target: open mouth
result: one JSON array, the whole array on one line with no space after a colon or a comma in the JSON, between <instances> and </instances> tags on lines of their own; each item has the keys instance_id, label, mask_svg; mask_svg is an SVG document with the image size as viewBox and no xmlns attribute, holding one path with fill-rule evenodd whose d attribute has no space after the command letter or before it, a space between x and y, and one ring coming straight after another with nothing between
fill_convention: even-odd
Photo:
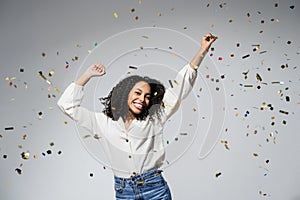
<instances>
[{"instance_id":1,"label":"open mouth","mask_svg":"<svg viewBox=\"0 0 300 200\"><path fill-rule=\"evenodd\" d=\"M133 102L134 107L138 109L138 110L142 110L143 108L143 104L135 102Z\"/></svg>"}]
</instances>

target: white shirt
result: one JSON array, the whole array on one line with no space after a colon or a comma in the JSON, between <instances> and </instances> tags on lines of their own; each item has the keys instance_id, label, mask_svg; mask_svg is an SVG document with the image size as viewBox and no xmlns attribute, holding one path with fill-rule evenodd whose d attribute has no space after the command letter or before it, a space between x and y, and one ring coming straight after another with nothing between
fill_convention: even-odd
<instances>
[{"instance_id":1,"label":"white shirt","mask_svg":"<svg viewBox=\"0 0 300 200\"><path fill-rule=\"evenodd\" d=\"M165 106L160 120L156 118L151 121L148 116L145 120L133 120L128 129L125 129L125 125L121 116L118 121L114 121L103 113L90 111L80 105L84 95L82 86L72 83L67 87L57 103L63 112L77 122L77 124L85 128L94 135L99 135L101 140L112 169L115 176L120 177L127 178L134 174L137 174L145 172L154 168L159 168L162 166L165 159L165 154L163 138L163 126L173 113L177 111L181 102L191 90L197 76L197 71L193 69L187 64L179 71L173 82L173 87L168 88L165 93L163 100Z\"/></svg>"}]
</instances>

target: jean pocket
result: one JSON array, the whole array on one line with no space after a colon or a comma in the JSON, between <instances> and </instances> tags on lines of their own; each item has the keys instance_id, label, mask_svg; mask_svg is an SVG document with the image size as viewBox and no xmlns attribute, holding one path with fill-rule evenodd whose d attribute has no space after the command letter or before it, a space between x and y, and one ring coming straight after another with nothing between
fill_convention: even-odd
<instances>
[{"instance_id":1,"label":"jean pocket","mask_svg":"<svg viewBox=\"0 0 300 200\"><path fill-rule=\"evenodd\" d=\"M150 179L148 179L145 181L145 185L151 187L163 185L165 184L165 181L162 176L157 176Z\"/></svg>"},{"instance_id":2,"label":"jean pocket","mask_svg":"<svg viewBox=\"0 0 300 200\"><path fill-rule=\"evenodd\" d=\"M124 189L124 184L120 183L115 183L114 190L115 188L116 193L122 193Z\"/></svg>"}]
</instances>

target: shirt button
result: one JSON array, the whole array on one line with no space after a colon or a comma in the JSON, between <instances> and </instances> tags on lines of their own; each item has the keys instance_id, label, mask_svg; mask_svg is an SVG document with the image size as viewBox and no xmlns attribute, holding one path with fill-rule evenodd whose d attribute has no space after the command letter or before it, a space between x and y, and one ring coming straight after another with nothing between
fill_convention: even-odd
<instances>
[{"instance_id":1,"label":"shirt button","mask_svg":"<svg viewBox=\"0 0 300 200\"><path fill-rule=\"evenodd\" d=\"M129 154L129 158L132 158L131 154L130 156Z\"/></svg>"}]
</instances>

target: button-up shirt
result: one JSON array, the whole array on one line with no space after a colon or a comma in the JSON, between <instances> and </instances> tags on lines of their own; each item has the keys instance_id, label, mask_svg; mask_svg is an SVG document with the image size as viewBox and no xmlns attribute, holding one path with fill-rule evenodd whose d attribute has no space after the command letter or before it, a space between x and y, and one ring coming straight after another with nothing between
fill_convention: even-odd
<instances>
[{"instance_id":1,"label":"button-up shirt","mask_svg":"<svg viewBox=\"0 0 300 200\"><path fill-rule=\"evenodd\" d=\"M172 87L167 88L163 99L164 105L160 119L156 118L150 120L149 116L144 120L140 120L134 119L127 130L124 122L121 117L115 121L101 112L97 112L91 111L81 106L81 102L84 96L84 87L73 82L65 90L57 103L61 110L75 121L79 125L88 130L91 134L99 136L98 139L103 140L101 143L115 176L124 178L128 178L133 174L137 174L145 172L154 168L161 168L165 159L165 152L163 138L163 127L166 122L178 109L181 102L191 90L197 76L197 71L187 64L178 72L176 77L173 81Z\"/></svg>"}]
</instances>

